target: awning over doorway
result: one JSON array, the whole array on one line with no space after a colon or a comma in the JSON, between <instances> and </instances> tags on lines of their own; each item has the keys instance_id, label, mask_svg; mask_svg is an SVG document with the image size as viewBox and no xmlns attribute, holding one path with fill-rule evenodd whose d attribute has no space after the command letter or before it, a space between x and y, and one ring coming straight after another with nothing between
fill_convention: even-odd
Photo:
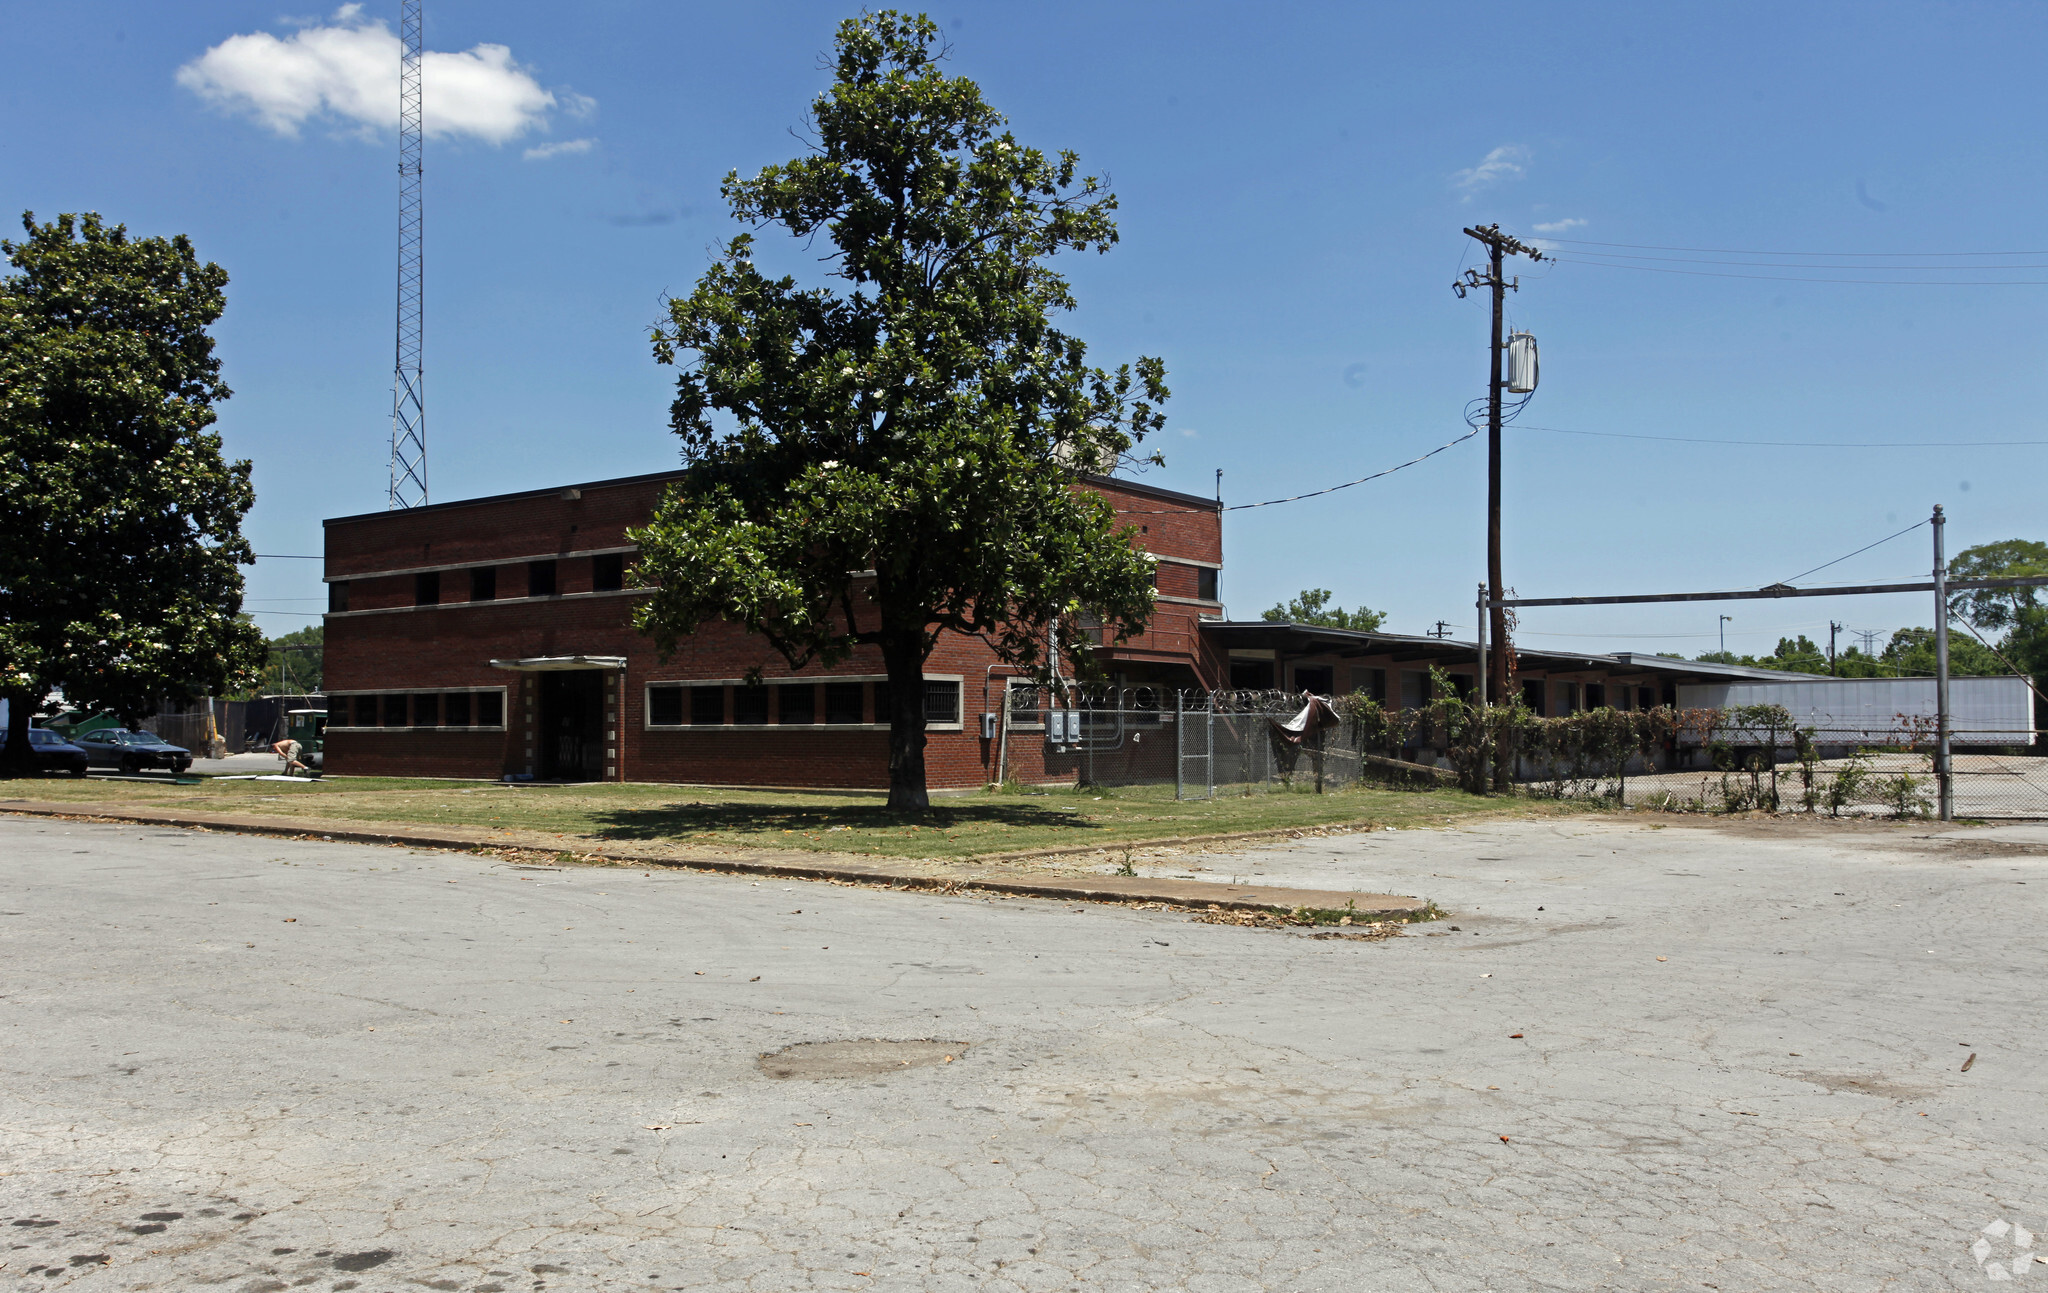
<instances>
[{"instance_id":1,"label":"awning over doorway","mask_svg":"<svg viewBox=\"0 0 2048 1293\"><path fill-rule=\"evenodd\" d=\"M494 659L489 662L492 667L507 670L529 672L553 672L587 670L625 670L627 663L626 657L609 656L570 655L520 658L516 659Z\"/></svg>"}]
</instances>

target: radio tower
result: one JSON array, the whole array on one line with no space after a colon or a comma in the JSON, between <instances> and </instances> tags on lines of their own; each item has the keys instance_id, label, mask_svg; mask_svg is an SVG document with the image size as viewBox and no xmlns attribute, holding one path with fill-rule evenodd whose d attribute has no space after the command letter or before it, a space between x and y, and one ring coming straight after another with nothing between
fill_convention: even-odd
<instances>
[{"instance_id":1,"label":"radio tower","mask_svg":"<svg viewBox=\"0 0 2048 1293\"><path fill-rule=\"evenodd\" d=\"M421 59L422 51L422 0L401 0L400 157L400 187L394 399L391 434L389 510L416 507L428 503L423 377L423 247Z\"/></svg>"}]
</instances>

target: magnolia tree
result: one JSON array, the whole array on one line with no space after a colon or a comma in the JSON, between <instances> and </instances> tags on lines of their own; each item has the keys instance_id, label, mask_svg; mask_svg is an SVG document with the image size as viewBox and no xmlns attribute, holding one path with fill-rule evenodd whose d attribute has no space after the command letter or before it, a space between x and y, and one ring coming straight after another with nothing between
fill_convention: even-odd
<instances>
[{"instance_id":1,"label":"magnolia tree","mask_svg":"<svg viewBox=\"0 0 2048 1293\"><path fill-rule=\"evenodd\" d=\"M642 581L659 587L637 619L665 653L702 624L720 618L745 625L797 669L877 648L889 679L889 807L926 809L923 667L941 630L981 636L1005 662L1036 669L1057 651L1085 669L1091 645L1140 633L1153 613L1152 563L1101 496L1074 487L1083 474L1117 466L1163 421L1164 365L1148 357L1110 372L1087 365L1084 344L1052 324L1076 302L1049 257L1113 246L1115 197L1068 152L1052 155L1019 143L973 81L943 73L935 23L886 11L839 25L835 82L813 102L810 154L722 186L734 216L758 229L778 227L825 264L838 285L806 285L756 269L752 235L737 235L652 339L657 360L681 368L671 419L690 470L635 538Z\"/></svg>"},{"instance_id":2,"label":"magnolia tree","mask_svg":"<svg viewBox=\"0 0 2048 1293\"><path fill-rule=\"evenodd\" d=\"M223 313L226 272L199 261L185 237L132 239L94 214L40 225L24 216L25 240L0 244L14 272L0 281L0 693L11 703L2 767L14 772L34 767L26 735L29 718L54 686L79 708L111 708L133 722L165 698L181 702L253 680L265 654L261 633L238 617L250 550L238 527L253 500L249 463L225 461L212 406L229 395L207 329Z\"/></svg>"}]
</instances>

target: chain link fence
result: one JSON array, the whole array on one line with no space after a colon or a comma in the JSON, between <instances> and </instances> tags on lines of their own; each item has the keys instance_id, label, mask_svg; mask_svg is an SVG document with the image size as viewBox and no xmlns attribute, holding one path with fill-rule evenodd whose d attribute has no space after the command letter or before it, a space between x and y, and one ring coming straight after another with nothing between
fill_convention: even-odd
<instances>
[{"instance_id":1,"label":"chain link fence","mask_svg":"<svg viewBox=\"0 0 2048 1293\"><path fill-rule=\"evenodd\" d=\"M1014 769L1035 760L1023 747L1042 741L1044 776L1103 786L1174 785L1178 797L1193 799L1259 793L1317 793L1353 785L1371 769L1355 722L1338 719L1325 700L1324 719L1293 732L1286 728L1305 711L1303 696L1271 691L1187 691L1161 687L1090 687L1056 685L1011 687L1006 739L1014 744L1008 765Z\"/></svg>"},{"instance_id":2,"label":"chain link fence","mask_svg":"<svg viewBox=\"0 0 2048 1293\"><path fill-rule=\"evenodd\" d=\"M1453 741L1425 719L1390 732L1387 723L1367 724L1328 697L1312 706L1297 692L1060 685L1011 687L1003 737L1011 773L1102 786L1174 786L1178 798L1334 791L1366 782L1419 788L1452 782ZM1611 758L1563 757L1526 747L1515 760L1512 778L1526 794L1563 798L1601 798L1635 807L1720 812L1756 810L1838 816L1911 818L1936 815L1940 796L1931 723L1917 719L1831 730L1760 724L1733 710L1692 712L1674 736ZM1951 755L1950 785L1954 816L1967 819L2048 819L2048 749L2037 734L2031 746L1964 745Z\"/></svg>"}]
</instances>

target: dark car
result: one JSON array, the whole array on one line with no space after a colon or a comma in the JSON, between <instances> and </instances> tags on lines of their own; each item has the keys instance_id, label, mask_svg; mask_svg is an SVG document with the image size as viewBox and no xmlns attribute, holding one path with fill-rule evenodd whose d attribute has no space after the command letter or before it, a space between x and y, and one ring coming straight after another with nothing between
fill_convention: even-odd
<instances>
[{"instance_id":1,"label":"dark car","mask_svg":"<svg viewBox=\"0 0 2048 1293\"><path fill-rule=\"evenodd\" d=\"M75 777L85 777L89 764L87 752L78 746L68 742L57 732L48 729L31 727L28 731L28 737L37 766L44 772L64 772Z\"/></svg>"},{"instance_id":2,"label":"dark car","mask_svg":"<svg viewBox=\"0 0 2048 1293\"><path fill-rule=\"evenodd\" d=\"M113 767L130 774L151 768L166 768L175 773L182 772L190 766L193 757L190 751L171 744L152 732L117 729L101 729L76 738L76 744L84 749L90 764L97 767Z\"/></svg>"}]
</instances>

